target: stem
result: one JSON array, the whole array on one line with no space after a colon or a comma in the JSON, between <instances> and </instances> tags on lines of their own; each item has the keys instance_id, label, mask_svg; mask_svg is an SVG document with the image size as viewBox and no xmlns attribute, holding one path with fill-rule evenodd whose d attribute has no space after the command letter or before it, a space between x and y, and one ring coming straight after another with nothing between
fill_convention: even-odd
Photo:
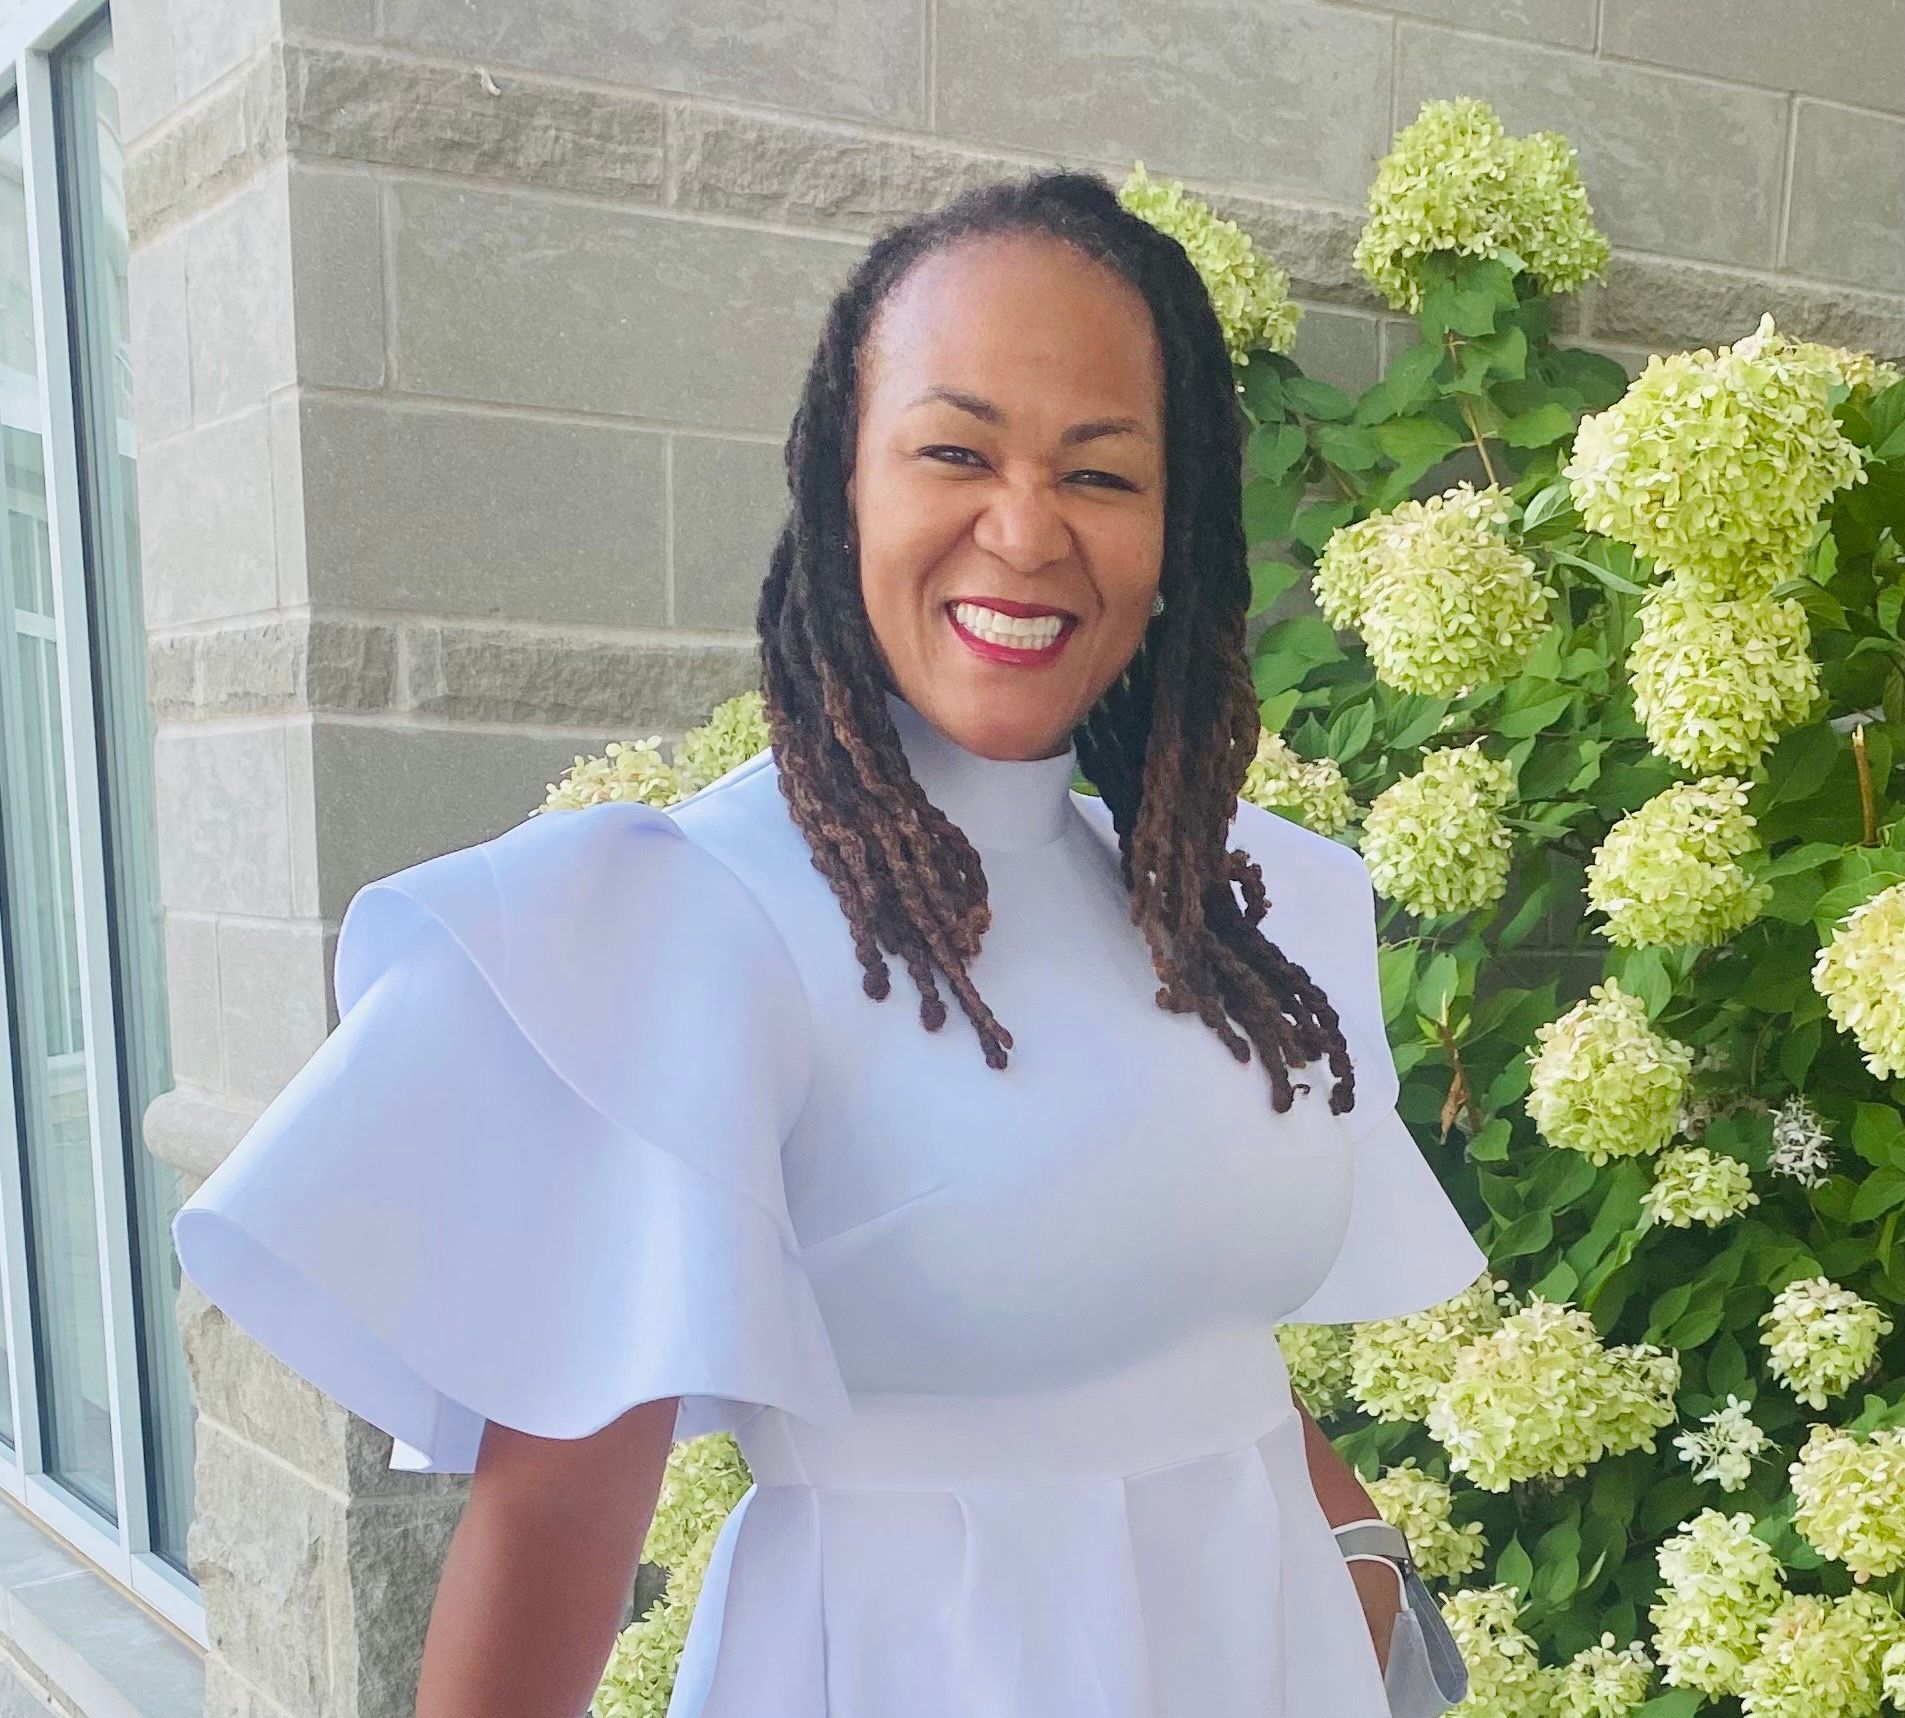
<instances>
[{"instance_id":1,"label":"stem","mask_svg":"<svg viewBox=\"0 0 1905 1718\"><path fill-rule=\"evenodd\" d=\"M1491 460L1485 444L1485 438L1479 428L1467 399L1457 394L1456 401L1464 422L1469 429L1472 444L1477 452L1491 485L1499 486L1499 477ZM1452 359L1457 355L1460 343L1452 331L1445 330L1445 342Z\"/></svg>"},{"instance_id":2,"label":"stem","mask_svg":"<svg viewBox=\"0 0 1905 1718\"><path fill-rule=\"evenodd\" d=\"M1862 844L1868 846L1878 845L1878 832L1875 796L1864 732L1865 723L1861 722L1853 727L1851 735L1858 781L1862 818Z\"/></svg>"},{"instance_id":3,"label":"stem","mask_svg":"<svg viewBox=\"0 0 1905 1718\"><path fill-rule=\"evenodd\" d=\"M1336 483L1345 497L1353 503L1357 502L1359 498L1356 490L1336 467L1319 455L1319 462L1325 471Z\"/></svg>"}]
</instances>

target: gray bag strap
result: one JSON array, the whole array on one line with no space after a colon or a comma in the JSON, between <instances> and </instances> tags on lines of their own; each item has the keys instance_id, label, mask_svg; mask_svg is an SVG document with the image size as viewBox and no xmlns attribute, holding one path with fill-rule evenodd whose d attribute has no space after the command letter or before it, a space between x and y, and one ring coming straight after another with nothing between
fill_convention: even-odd
<instances>
[{"instance_id":1,"label":"gray bag strap","mask_svg":"<svg viewBox=\"0 0 1905 1718\"><path fill-rule=\"evenodd\" d=\"M1412 1626L1399 1631L1392 1648L1388 1681L1398 1718L1419 1718L1457 1704L1467 1696L1469 1680L1464 1660L1435 1600L1418 1571L1404 1535L1390 1523L1375 1520L1350 1524L1334 1531L1343 1555L1372 1554L1392 1559L1402 1573L1402 1607ZM1420 1663L1415 1657L1419 1645Z\"/></svg>"}]
</instances>

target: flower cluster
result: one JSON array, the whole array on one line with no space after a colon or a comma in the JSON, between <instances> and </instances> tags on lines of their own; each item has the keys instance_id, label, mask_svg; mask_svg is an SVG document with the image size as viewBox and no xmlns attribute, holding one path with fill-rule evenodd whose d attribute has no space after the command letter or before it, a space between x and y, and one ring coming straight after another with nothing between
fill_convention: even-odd
<instances>
[{"instance_id":1,"label":"flower cluster","mask_svg":"<svg viewBox=\"0 0 1905 1718\"><path fill-rule=\"evenodd\" d=\"M1456 1525L1451 1519L1453 1495L1447 1483L1419 1469L1413 1457L1366 1483L1365 1490L1382 1517L1406 1536L1414 1560L1424 1575L1433 1578L1460 1576L1477 1568L1483 1563L1485 1546L1483 1527L1477 1524Z\"/></svg>"},{"instance_id":2,"label":"flower cluster","mask_svg":"<svg viewBox=\"0 0 1905 1718\"><path fill-rule=\"evenodd\" d=\"M720 1432L682 1441L670 1448L641 1560L673 1568L711 1528L718 1526L736 1505L752 1480L736 1440L730 1433Z\"/></svg>"},{"instance_id":3,"label":"flower cluster","mask_svg":"<svg viewBox=\"0 0 1905 1718\"><path fill-rule=\"evenodd\" d=\"M1234 223L1216 215L1205 202L1187 194L1177 180L1165 185L1150 179L1141 160L1136 162L1119 192L1121 205L1178 241L1204 281L1233 362L1243 364L1253 349L1287 352L1293 344L1302 309L1290 299L1288 273L1257 253L1250 236Z\"/></svg>"},{"instance_id":4,"label":"flower cluster","mask_svg":"<svg viewBox=\"0 0 1905 1718\"><path fill-rule=\"evenodd\" d=\"M545 802L537 811L574 810L609 801L628 801L661 807L671 805L682 797L682 783L676 771L660 753L661 737L657 735L631 742L610 741L603 756L589 758L577 754L571 767L558 782L548 784Z\"/></svg>"},{"instance_id":5,"label":"flower cluster","mask_svg":"<svg viewBox=\"0 0 1905 1718\"><path fill-rule=\"evenodd\" d=\"M1312 580L1319 607L1332 625L1360 630L1376 677L1397 690L1439 696L1456 696L1475 685L1508 679L1520 670L1549 623L1553 589L1542 581L1533 562L1510 543L1503 530L1513 516L1505 492L1492 485L1477 491L1465 482L1428 499L1413 499L1335 531L1326 544Z\"/></svg>"},{"instance_id":6,"label":"flower cluster","mask_svg":"<svg viewBox=\"0 0 1905 1718\"><path fill-rule=\"evenodd\" d=\"M1358 1324L1351 1331L1351 1389L1360 1407L1378 1419L1396 1422L1421 1420L1454 1370L1458 1354L1480 1336L1499 1327L1512 1304L1505 1281L1484 1275L1461 1293L1433 1307L1401 1317Z\"/></svg>"},{"instance_id":7,"label":"flower cluster","mask_svg":"<svg viewBox=\"0 0 1905 1718\"><path fill-rule=\"evenodd\" d=\"M1473 98L1425 102L1381 163L1369 196L1367 221L1354 252L1355 265L1393 307L1414 312L1422 305L1421 260L1441 250L1483 257L1513 256L1549 292L1567 291L1603 274L1610 254L1607 239L1595 226L1572 146L1552 131L1511 138L1489 104Z\"/></svg>"},{"instance_id":8,"label":"flower cluster","mask_svg":"<svg viewBox=\"0 0 1905 1718\"><path fill-rule=\"evenodd\" d=\"M696 791L769 747L771 736L766 717L764 696L758 691L747 691L719 703L704 722L688 730L675 750L674 761L685 791Z\"/></svg>"},{"instance_id":9,"label":"flower cluster","mask_svg":"<svg viewBox=\"0 0 1905 1718\"><path fill-rule=\"evenodd\" d=\"M1654 1180L1643 1197L1644 1221L1685 1228L1698 1224L1713 1228L1759 1202L1747 1165L1734 1158L1697 1145L1668 1149L1654 1160Z\"/></svg>"},{"instance_id":10,"label":"flower cluster","mask_svg":"<svg viewBox=\"0 0 1905 1718\"><path fill-rule=\"evenodd\" d=\"M1613 1633L1604 1633L1599 1643L1582 1650L1554 1676L1553 1718L1625 1718L1647 1702L1654 1666L1644 1647L1637 1641L1617 1650Z\"/></svg>"},{"instance_id":11,"label":"flower cluster","mask_svg":"<svg viewBox=\"0 0 1905 1718\"><path fill-rule=\"evenodd\" d=\"M1897 384L1905 375L1897 365L1875 358L1872 354L1852 349L1817 346L1812 349L1853 397L1872 398Z\"/></svg>"},{"instance_id":12,"label":"flower cluster","mask_svg":"<svg viewBox=\"0 0 1905 1718\"><path fill-rule=\"evenodd\" d=\"M1881 1079L1905 1077L1905 883L1896 883L1861 903L1846 916L1814 961L1811 982L1826 1002L1834 1022L1856 1040L1871 1074Z\"/></svg>"},{"instance_id":13,"label":"flower cluster","mask_svg":"<svg viewBox=\"0 0 1905 1718\"><path fill-rule=\"evenodd\" d=\"M1365 816L1362 851L1375 887L1419 917L1473 911L1492 904L1506 887L1512 838L1499 813L1515 791L1511 766L1482 752L1480 741L1427 753L1415 774L1401 779L1378 795Z\"/></svg>"},{"instance_id":14,"label":"flower cluster","mask_svg":"<svg viewBox=\"0 0 1905 1718\"><path fill-rule=\"evenodd\" d=\"M1772 1150L1768 1165L1769 1171L1797 1181L1808 1188L1820 1185L1828 1178L1832 1166L1831 1139L1822 1119L1803 1094L1790 1094L1775 1113L1772 1125Z\"/></svg>"},{"instance_id":15,"label":"flower cluster","mask_svg":"<svg viewBox=\"0 0 1905 1718\"><path fill-rule=\"evenodd\" d=\"M1770 887L1749 877L1739 860L1755 848L1755 819L1747 809L1748 785L1734 777L1716 776L1666 789L1618 821L1603 841L1586 873L1589 904L1608 918L1602 934L1623 947L1718 945L1752 921L1770 898Z\"/></svg>"},{"instance_id":16,"label":"flower cluster","mask_svg":"<svg viewBox=\"0 0 1905 1718\"><path fill-rule=\"evenodd\" d=\"M1584 1309L1536 1298L1459 1353L1450 1379L1437 1394L1426 1417L1427 1430L1449 1451L1450 1465L1484 1489L1500 1491L1537 1475L1560 1476L1585 1473L1595 1461L1639 1447L1653 1448L1654 1434L1673 1420L1680 1377L1679 1356L1650 1345L1608 1346Z\"/></svg>"},{"instance_id":17,"label":"flower cluster","mask_svg":"<svg viewBox=\"0 0 1905 1718\"><path fill-rule=\"evenodd\" d=\"M1759 1320L1771 1370L1802 1403L1820 1410L1865 1376L1876 1363L1879 1341L1895 1327L1878 1306L1823 1276L1789 1282L1775 1297L1771 1309Z\"/></svg>"},{"instance_id":18,"label":"flower cluster","mask_svg":"<svg viewBox=\"0 0 1905 1718\"><path fill-rule=\"evenodd\" d=\"M1717 1480L1723 1491L1732 1492L1743 1488L1750 1478L1753 1460L1772 1447L1771 1438L1750 1418L1750 1403L1729 1393L1724 1406L1702 1417L1703 1431L1688 1430L1677 1434L1673 1442L1682 1459L1694 1467L1693 1479L1700 1482Z\"/></svg>"},{"instance_id":19,"label":"flower cluster","mask_svg":"<svg viewBox=\"0 0 1905 1718\"><path fill-rule=\"evenodd\" d=\"M1666 1683L1718 1695L1740 1693L1747 1667L1757 1654L1759 1636L1785 1597L1778 1560L1768 1545L1754 1535L1751 1515L1706 1509L1660 1546L1657 1561L1664 1586L1648 1613L1656 1631L1653 1643Z\"/></svg>"},{"instance_id":20,"label":"flower cluster","mask_svg":"<svg viewBox=\"0 0 1905 1718\"><path fill-rule=\"evenodd\" d=\"M1638 715L1654 750L1691 772L1755 768L1780 734L1804 721L1820 691L1819 667L1810 652L1810 630L1804 608L1794 600L1756 595L1733 599L1703 597L1678 573L1648 591L1639 605L1639 637L1630 650L1627 665Z\"/></svg>"},{"instance_id":21,"label":"flower cluster","mask_svg":"<svg viewBox=\"0 0 1905 1718\"><path fill-rule=\"evenodd\" d=\"M1550 1144L1582 1152L1598 1165L1614 1157L1646 1155L1660 1150L1673 1135L1693 1056L1689 1047L1652 1029L1643 1002L1612 977L1591 987L1588 996L1557 1019L1538 1027L1526 1107L1541 1136Z\"/></svg>"},{"instance_id":22,"label":"flower cluster","mask_svg":"<svg viewBox=\"0 0 1905 1718\"><path fill-rule=\"evenodd\" d=\"M1885 1652L1905 1638L1905 1620L1878 1595L1861 1591L1835 1599L1817 1595L1796 1595L1786 1599L1761 1633L1758 1656L1745 1667L1740 1691L1745 1718L1876 1718L1882 1697L1881 1665Z\"/></svg>"},{"instance_id":23,"label":"flower cluster","mask_svg":"<svg viewBox=\"0 0 1905 1718\"><path fill-rule=\"evenodd\" d=\"M1619 402L1582 422L1566 467L1573 499L1589 528L1633 546L1707 598L1763 596L1798 568L1822 506L1838 490L1863 479L1863 459L1834 416L1830 396L1833 371L1810 349L1777 334L1768 315L1754 335L1722 349L1653 357Z\"/></svg>"},{"instance_id":24,"label":"flower cluster","mask_svg":"<svg viewBox=\"0 0 1905 1718\"><path fill-rule=\"evenodd\" d=\"M1795 1525L1818 1552L1845 1565L1859 1582L1888 1575L1905 1566L1905 1427L1880 1428L1863 1441L1857 1434L1815 1424L1789 1471L1796 1504Z\"/></svg>"},{"instance_id":25,"label":"flower cluster","mask_svg":"<svg viewBox=\"0 0 1905 1718\"><path fill-rule=\"evenodd\" d=\"M1281 736L1266 729L1261 732L1257 748L1240 790L1241 797L1267 809L1294 813L1305 826L1324 835L1335 835L1350 823L1356 809L1341 770L1332 758L1308 759L1293 751Z\"/></svg>"},{"instance_id":26,"label":"flower cluster","mask_svg":"<svg viewBox=\"0 0 1905 1718\"><path fill-rule=\"evenodd\" d=\"M589 1707L589 1718L664 1718L670 1702L682 1653L720 1528L710 1528L680 1560L670 1566L665 1594L617 1637Z\"/></svg>"},{"instance_id":27,"label":"flower cluster","mask_svg":"<svg viewBox=\"0 0 1905 1718\"><path fill-rule=\"evenodd\" d=\"M1554 1676L1540 1664L1538 1645L1517 1625L1523 1603L1513 1586L1496 1585L1484 1588L1464 1588L1449 1595L1440 1608L1469 1674L1469 1691L1463 1702L1453 1710L1455 1718L1527 1718L1550 1714Z\"/></svg>"},{"instance_id":28,"label":"flower cluster","mask_svg":"<svg viewBox=\"0 0 1905 1718\"><path fill-rule=\"evenodd\" d=\"M1905 1641L1901 1641L1886 1649L1881 1664L1885 1700L1905 1712Z\"/></svg>"},{"instance_id":29,"label":"flower cluster","mask_svg":"<svg viewBox=\"0 0 1905 1718\"><path fill-rule=\"evenodd\" d=\"M1275 1335L1294 1389L1312 1416L1320 1420L1339 1410L1350 1398L1351 1326L1295 1323L1275 1326Z\"/></svg>"}]
</instances>

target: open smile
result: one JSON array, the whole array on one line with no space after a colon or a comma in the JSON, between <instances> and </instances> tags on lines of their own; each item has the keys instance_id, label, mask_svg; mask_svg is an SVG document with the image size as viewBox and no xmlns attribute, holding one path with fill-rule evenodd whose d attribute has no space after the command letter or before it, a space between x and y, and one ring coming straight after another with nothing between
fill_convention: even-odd
<instances>
[{"instance_id":1,"label":"open smile","mask_svg":"<svg viewBox=\"0 0 1905 1718\"><path fill-rule=\"evenodd\" d=\"M1079 618L1065 611L1039 605L955 599L944 606L952 628L966 646L985 660L1023 666L1044 665L1059 658Z\"/></svg>"}]
</instances>

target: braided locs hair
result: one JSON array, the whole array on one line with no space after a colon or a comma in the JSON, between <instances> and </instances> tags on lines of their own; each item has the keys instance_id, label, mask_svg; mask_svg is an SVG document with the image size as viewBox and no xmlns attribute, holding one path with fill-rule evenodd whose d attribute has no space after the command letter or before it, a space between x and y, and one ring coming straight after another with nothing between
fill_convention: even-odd
<instances>
[{"instance_id":1,"label":"braided locs hair","mask_svg":"<svg viewBox=\"0 0 1905 1718\"><path fill-rule=\"evenodd\" d=\"M847 489L858 424L857 372L863 343L883 298L921 257L961 242L998 234L1049 235L1110 266L1145 298L1164 356L1166 498L1160 589L1167 602L1123 672L1073 732L1080 766L1111 812L1132 913L1153 952L1160 1008L1197 1014L1242 1063L1260 1054L1279 1113L1293 1102L1289 1071L1325 1054L1335 1075L1331 1111L1353 1108L1354 1074L1338 1018L1324 992L1256 928L1270 904L1259 866L1225 840L1261 723L1244 647L1250 583L1241 515L1241 450L1232 367L1204 284L1178 242L1121 206L1112 187L1097 175L1049 170L980 186L874 241L830 306L784 449L791 503L758 603L763 690L780 787L846 917L870 998L890 994L886 950L903 960L919 993L922 1025L937 1031L948 1017L940 975L975 1028L989 1066L1004 1069L1013 1038L975 988L970 970L991 917L979 853L915 782L886 704L883 673L848 539Z\"/></svg>"}]
</instances>

